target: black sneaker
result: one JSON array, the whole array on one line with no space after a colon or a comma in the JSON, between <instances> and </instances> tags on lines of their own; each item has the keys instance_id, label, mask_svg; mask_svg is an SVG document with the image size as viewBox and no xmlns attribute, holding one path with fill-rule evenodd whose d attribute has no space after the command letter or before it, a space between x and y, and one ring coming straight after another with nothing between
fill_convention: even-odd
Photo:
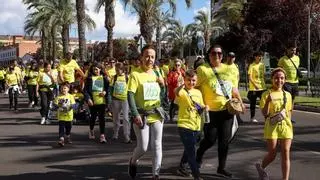
<instances>
[{"instance_id":1,"label":"black sneaker","mask_svg":"<svg viewBox=\"0 0 320 180\"><path fill-rule=\"evenodd\" d=\"M189 173L186 169L182 168L180 168L177 170L177 174L183 177L191 177L191 173Z\"/></svg>"},{"instance_id":2,"label":"black sneaker","mask_svg":"<svg viewBox=\"0 0 320 180\"><path fill-rule=\"evenodd\" d=\"M159 175L155 175L153 178L153 180L160 180L160 179Z\"/></svg>"},{"instance_id":3,"label":"black sneaker","mask_svg":"<svg viewBox=\"0 0 320 180\"><path fill-rule=\"evenodd\" d=\"M135 179L137 171L137 165L132 163L132 158L130 158L129 163L128 171L129 175L132 179Z\"/></svg>"},{"instance_id":4,"label":"black sneaker","mask_svg":"<svg viewBox=\"0 0 320 180\"><path fill-rule=\"evenodd\" d=\"M232 178L232 174L229 172L223 169L221 170L218 169L217 172L219 175L222 175L229 178Z\"/></svg>"}]
</instances>

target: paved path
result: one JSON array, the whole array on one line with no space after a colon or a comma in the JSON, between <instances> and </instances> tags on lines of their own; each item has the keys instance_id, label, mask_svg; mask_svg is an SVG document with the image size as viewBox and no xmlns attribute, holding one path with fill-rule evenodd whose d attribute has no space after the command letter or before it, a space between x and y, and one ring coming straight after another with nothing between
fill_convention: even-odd
<instances>
[{"instance_id":1,"label":"paved path","mask_svg":"<svg viewBox=\"0 0 320 180\"><path fill-rule=\"evenodd\" d=\"M27 106L26 98L20 99L20 112L9 111L7 98L0 94L0 180L37 180L52 179L56 180L83 179L107 179L128 180L127 169L128 160L134 147L134 144L125 144L118 142L103 144L88 140L87 133L89 128L85 125L75 125L72 130L73 144L62 148L57 147L56 143L57 139L58 129L57 125L51 125L43 126L39 125L40 117L39 112L33 109L23 108ZM296 180L316 180L320 179L320 114L296 111L293 116L297 122L295 126L295 134L291 156L292 162L291 179ZM247 123L241 127L236 140L231 144L227 164L228 170L234 173L235 179L252 180L258 179L256 171L254 167L254 163L260 161L265 153L265 145L262 139L263 124L253 124ZM177 176L175 172L181 156L183 147L179 139L175 124L165 124L164 128L163 149L163 166L161 172L161 179L186 179ZM217 150L215 146L206 152L203 168L201 169L204 179L213 180L225 179L216 175L217 159ZM151 179L151 154L149 151L141 161L138 169L139 173L137 179ZM280 158L279 153L277 158L268 169L269 174L271 175L270 179L281 179ZM108 137L111 137L111 123L108 121L107 126ZM248 120L248 112L241 117ZM261 119L261 114L258 113L257 119Z\"/></svg>"}]
</instances>

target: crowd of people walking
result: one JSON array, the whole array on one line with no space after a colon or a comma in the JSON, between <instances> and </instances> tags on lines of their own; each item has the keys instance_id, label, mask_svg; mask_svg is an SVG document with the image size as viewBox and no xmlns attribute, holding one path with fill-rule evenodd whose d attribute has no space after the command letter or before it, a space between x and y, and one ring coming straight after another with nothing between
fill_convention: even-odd
<instances>
[{"instance_id":1,"label":"crowd of people walking","mask_svg":"<svg viewBox=\"0 0 320 180\"><path fill-rule=\"evenodd\" d=\"M204 154L217 142L218 146L218 164L217 173L230 179L233 175L227 168L227 161L230 141L234 138L231 131L236 118L239 123L243 122L239 114L230 113L226 106L232 98L238 99L243 113L246 108L242 101L239 88L240 76L239 68L236 64L236 54L232 52L224 53L222 47L218 45L214 45L209 48L204 58L199 57L193 66L188 66L183 59L175 58L171 60L161 59L156 62L156 51L152 45L146 45L141 51L141 55L132 60L120 62L113 58L108 58L103 62L86 62L80 65L72 58L72 54L68 53L65 58L54 62L33 61L25 67L19 66L17 62L5 68L0 67L0 91L9 95L9 108L19 112L18 100L21 93L27 91L29 108L40 106L40 117L39 121L41 125L50 124L52 111L56 111L59 127L58 145L63 146L72 142L71 137L72 122L88 116L88 139L96 139L95 125L97 120L99 125L98 137L100 143L119 140L119 127L123 127L124 143L132 143L131 137L135 134L136 146L129 160L128 170L129 176L133 179L137 176L139 161L147 151L150 143L152 153L152 169L153 179L160 179L160 173L163 155L162 148L163 127L165 122L176 122L180 138L183 145L184 151L177 169L177 174L187 177L191 176L196 180L203 179L200 172ZM298 82L297 71L300 61L296 54L296 45L289 44L286 51L286 55L279 60L278 67L271 72L271 88L267 88L265 81L265 66L262 60L263 52L255 52L247 72L249 83L249 90L247 96L250 102L250 122L255 123L264 121L264 138L267 144L267 153L262 162L255 165L260 179L269 179L265 168L276 158L276 145L280 142L283 180L288 180L290 172L290 148L293 135L293 128L291 120L291 114L294 98L297 94L297 86ZM108 139L105 134L105 118L108 114L113 118L113 137ZM257 120L255 115L257 98L265 120ZM176 111L178 115L175 119ZM78 115L83 112L83 116Z\"/></svg>"}]
</instances>

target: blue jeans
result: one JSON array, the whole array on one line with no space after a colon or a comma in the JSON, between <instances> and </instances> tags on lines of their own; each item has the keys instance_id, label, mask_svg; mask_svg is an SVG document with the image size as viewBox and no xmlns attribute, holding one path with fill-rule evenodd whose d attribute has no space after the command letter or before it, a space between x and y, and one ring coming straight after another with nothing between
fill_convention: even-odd
<instances>
[{"instance_id":1,"label":"blue jeans","mask_svg":"<svg viewBox=\"0 0 320 180\"><path fill-rule=\"evenodd\" d=\"M180 166L180 168L186 168L183 166L187 163L189 163L190 168L194 177L199 177L200 173L198 164L196 161L196 147L197 139L199 132L200 131L194 131L184 128L179 127L178 129L180 137L180 139L182 142L184 146L184 150L183 155L181 159Z\"/></svg>"},{"instance_id":2,"label":"blue jeans","mask_svg":"<svg viewBox=\"0 0 320 180\"><path fill-rule=\"evenodd\" d=\"M65 137L63 136L65 135L69 136L71 132L72 124L72 122L70 121L60 121L58 122L59 126L59 138L61 137Z\"/></svg>"}]
</instances>

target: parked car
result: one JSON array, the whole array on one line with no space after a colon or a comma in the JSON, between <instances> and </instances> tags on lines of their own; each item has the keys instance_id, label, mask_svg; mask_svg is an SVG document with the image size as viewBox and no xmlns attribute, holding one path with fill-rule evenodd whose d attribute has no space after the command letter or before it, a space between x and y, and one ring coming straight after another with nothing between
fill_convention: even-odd
<instances>
[{"instance_id":1,"label":"parked car","mask_svg":"<svg viewBox=\"0 0 320 180\"><path fill-rule=\"evenodd\" d=\"M300 67L298 68L302 74L303 77L307 77L308 75L308 70L307 69L303 67Z\"/></svg>"}]
</instances>

